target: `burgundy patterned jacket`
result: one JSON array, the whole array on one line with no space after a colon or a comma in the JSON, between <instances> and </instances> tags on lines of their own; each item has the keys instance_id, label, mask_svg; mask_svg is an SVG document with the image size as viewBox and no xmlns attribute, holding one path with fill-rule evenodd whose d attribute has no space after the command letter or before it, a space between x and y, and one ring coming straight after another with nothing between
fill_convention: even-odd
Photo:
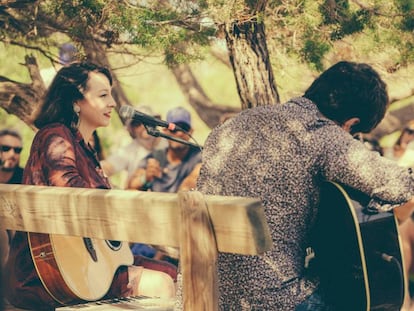
<instances>
[{"instance_id":1,"label":"burgundy patterned jacket","mask_svg":"<svg viewBox=\"0 0 414 311\"><path fill-rule=\"evenodd\" d=\"M96 188L110 189L109 181L104 175L94 151L89 145L85 143L79 131L74 132L62 124L55 123L42 128L35 136L24 172L23 183L33 185L69 187ZM60 305L45 290L35 269L30 252L27 233L23 232L16 232L11 247L9 259L6 270L7 272L5 290L8 301L18 307L39 310L51 310ZM128 281L127 266L118 269L110 290L105 298L124 296ZM155 265L149 260L143 263L141 258L136 257L134 264L167 272L171 272L169 264L162 265L164 268Z\"/></svg>"}]
</instances>

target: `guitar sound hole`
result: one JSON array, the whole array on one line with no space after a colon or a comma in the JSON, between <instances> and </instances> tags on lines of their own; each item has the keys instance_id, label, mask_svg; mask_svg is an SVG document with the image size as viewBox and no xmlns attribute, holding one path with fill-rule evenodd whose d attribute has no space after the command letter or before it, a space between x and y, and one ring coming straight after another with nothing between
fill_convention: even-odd
<instances>
[{"instance_id":1,"label":"guitar sound hole","mask_svg":"<svg viewBox=\"0 0 414 311\"><path fill-rule=\"evenodd\" d=\"M122 245L122 242L118 241L110 240L106 240L107 245L113 250L116 251L120 249Z\"/></svg>"}]
</instances>

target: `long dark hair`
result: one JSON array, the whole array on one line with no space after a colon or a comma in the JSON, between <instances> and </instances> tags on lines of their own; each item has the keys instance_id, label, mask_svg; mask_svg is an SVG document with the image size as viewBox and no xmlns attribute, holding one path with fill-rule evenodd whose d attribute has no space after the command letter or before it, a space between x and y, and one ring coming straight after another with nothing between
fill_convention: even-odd
<instances>
[{"instance_id":1,"label":"long dark hair","mask_svg":"<svg viewBox=\"0 0 414 311\"><path fill-rule=\"evenodd\" d=\"M108 79L112 86L112 77L108 69L89 62L81 62L77 63L73 63L63 68L58 71L49 88L45 97L45 99L40 111L35 119L34 124L39 129L49 124L57 122L62 123L68 127L72 127L72 124L76 124L78 120L78 116L73 109L73 105L75 102L84 98L83 92L86 90L90 72L98 72L104 74Z\"/></svg>"},{"instance_id":2,"label":"long dark hair","mask_svg":"<svg viewBox=\"0 0 414 311\"><path fill-rule=\"evenodd\" d=\"M388 97L386 85L375 70L370 66L366 64L342 61L334 65L321 74L312 84L304 94L305 97L313 101L324 115L342 125L347 120L354 117L359 118L361 122L352 127L353 132L369 133L383 119L388 105Z\"/></svg>"}]
</instances>

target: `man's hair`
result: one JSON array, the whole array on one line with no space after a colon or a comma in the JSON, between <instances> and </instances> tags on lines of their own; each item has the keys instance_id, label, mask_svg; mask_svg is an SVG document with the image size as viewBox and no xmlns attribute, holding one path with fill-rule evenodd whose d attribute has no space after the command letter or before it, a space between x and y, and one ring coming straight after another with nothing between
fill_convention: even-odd
<instances>
[{"instance_id":1,"label":"man's hair","mask_svg":"<svg viewBox=\"0 0 414 311\"><path fill-rule=\"evenodd\" d=\"M22 136L17 131L9 129L3 129L1 130L0 131L0 137L7 136L12 136L20 140L21 142L22 140Z\"/></svg>"},{"instance_id":2,"label":"man's hair","mask_svg":"<svg viewBox=\"0 0 414 311\"><path fill-rule=\"evenodd\" d=\"M384 116L388 105L388 100L387 87L385 83L374 69L367 64L342 61L329 68L318 77L306 91L304 96L314 102L322 114L334 121L342 125L345 121L355 117L361 121L352 128L352 132L358 132L367 133L377 126Z\"/></svg>"}]
</instances>

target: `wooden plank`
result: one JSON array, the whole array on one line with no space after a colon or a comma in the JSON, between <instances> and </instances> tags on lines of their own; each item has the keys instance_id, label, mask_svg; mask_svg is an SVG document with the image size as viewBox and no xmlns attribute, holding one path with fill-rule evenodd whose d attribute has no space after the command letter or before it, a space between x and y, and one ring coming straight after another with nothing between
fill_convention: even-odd
<instances>
[{"instance_id":1,"label":"wooden plank","mask_svg":"<svg viewBox=\"0 0 414 311\"><path fill-rule=\"evenodd\" d=\"M0 226L7 229L47 233L94 237L177 247L179 246L180 215L177 194L134 191L54 187L0 184ZM235 197L213 196L204 196L212 221L217 241L218 251L223 252L230 252L244 254L259 254L271 248L272 242L261 204L259 199Z\"/></svg>"},{"instance_id":2,"label":"wooden plank","mask_svg":"<svg viewBox=\"0 0 414 311\"><path fill-rule=\"evenodd\" d=\"M218 255L215 235L208 211L203 196L198 192L187 192L179 194L181 209L181 232L180 259L182 275L183 297L183 304L184 310L203 310L218 311L218 284L216 260Z\"/></svg>"}]
</instances>

